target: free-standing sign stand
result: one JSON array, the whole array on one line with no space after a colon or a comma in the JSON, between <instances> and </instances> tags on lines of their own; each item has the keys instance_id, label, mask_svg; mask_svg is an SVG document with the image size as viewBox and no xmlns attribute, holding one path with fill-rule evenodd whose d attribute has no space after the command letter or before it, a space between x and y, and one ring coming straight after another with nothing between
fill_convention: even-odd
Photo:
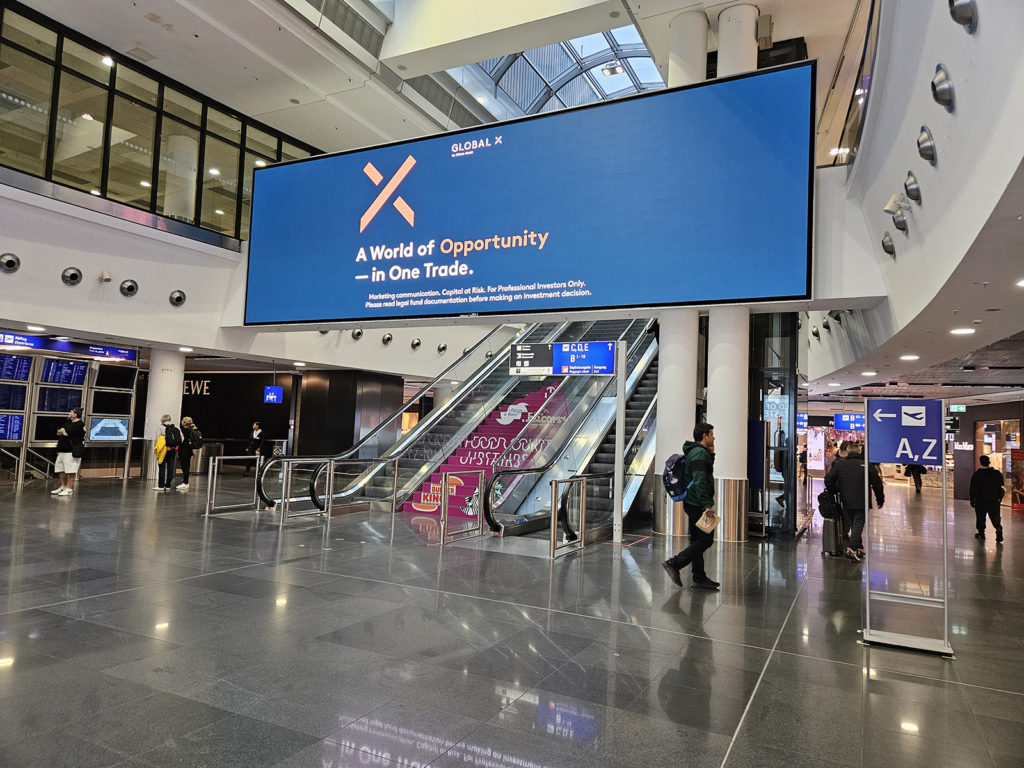
<instances>
[{"instance_id":1,"label":"free-standing sign stand","mask_svg":"<svg viewBox=\"0 0 1024 768\"><path fill-rule=\"evenodd\" d=\"M869 475L871 463L931 464L940 463L942 467L942 505L940 514L942 537L942 561L941 596L918 595L873 588L870 547L865 547L867 578L864 642L896 646L952 656L953 650L949 642L947 508L946 467L944 452L944 400L924 400L868 399L866 403L865 452L865 492L870 498ZM942 638L935 638L875 629L872 625L872 602L927 607L942 611ZM866 532L870 530L870 510L867 498L865 507L869 516L865 526Z\"/></svg>"}]
</instances>

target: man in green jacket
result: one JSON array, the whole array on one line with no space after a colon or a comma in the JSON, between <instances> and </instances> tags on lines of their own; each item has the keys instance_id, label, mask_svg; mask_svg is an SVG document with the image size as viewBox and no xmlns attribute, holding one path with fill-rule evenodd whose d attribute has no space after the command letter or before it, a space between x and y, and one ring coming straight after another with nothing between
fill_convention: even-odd
<instances>
[{"instance_id":1,"label":"man in green jacket","mask_svg":"<svg viewBox=\"0 0 1024 768\"><path fill-rule=\"evenodd\" d=\"M714 492L715 486L713 472L715 439L712 424L702 423L694 427L694 441L687 441L682 448L686 463L683 480L687 488L686 497L683 503L689 522L689 546L665 562L663 566L674 584L681 587L680 570L688 565L692 566L691 572L693 588L715 590L721 585L708 577L705 570L703 553L713 545L714 533L706 533L695 525L705 512L714 517Z\"/></svg>"}]
</instances>

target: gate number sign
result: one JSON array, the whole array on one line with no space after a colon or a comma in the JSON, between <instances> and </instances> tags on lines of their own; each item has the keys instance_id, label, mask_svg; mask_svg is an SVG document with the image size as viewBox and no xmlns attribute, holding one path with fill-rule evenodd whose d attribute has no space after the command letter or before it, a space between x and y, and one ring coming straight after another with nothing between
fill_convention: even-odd
<instances>
[{"instance_id":1,"label":"gate number sign","mask_svg":"<svg viewBox=\"0 0 1024 768\"><path fill-rule=\"evenodd\" d=\"M944 440L944 426L942 400L924 400L868 399L867 404L867 460L871 462L910 464L941 464L943 460Z\"/></svg>"}]
</instances>

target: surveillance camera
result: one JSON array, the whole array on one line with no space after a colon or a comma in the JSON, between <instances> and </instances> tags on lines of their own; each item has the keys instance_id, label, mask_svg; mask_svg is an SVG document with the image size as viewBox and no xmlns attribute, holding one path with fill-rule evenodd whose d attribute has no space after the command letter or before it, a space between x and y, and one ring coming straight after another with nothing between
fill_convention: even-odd
<instances>
[{"instance_id":1,"label":"surveillance camera","mask_svg":"<svg viewBox=\"0 0 1024 768\"><path fill-rule=\"evenodd\" d=\"M351 331L351 335L352 339L358 341L363 337L363 330L360 328L356 328Z\"/></svg>"},{"instance_id":2,"label":"surveillance camera","mask_svg":"<svg viewBox=\"0 0 1024 768\"><path fill-rule=\"evenodd\" d=\"M18 270L20 266L20 258L13 253L7 253L0 255L0 272L7 273L12 273Z\"/></svg>"},{"instance_id":3,"label":"surveillance camera","mask_svg":"<svg viewBox=\"0 0 1024 768\"><path fill-rule=\"evenodd\" d=\"M386 345L390 344L393 339L393 335L390 333L385 333L382 337L382 344Z\"/></svg>"},{"instance_id":4,"label":"surveillance camera","mask_svg":"<svg viewBox=\"0 0 1024 768\"><path fill-rule=\"evenodd\" d=\"M328 329L319 329L318 332L321 335L326 335L330 332L329 331Z\"/></svg>"},{"instance_id":5,"label":"surveillance camera","mask_svg":"<svg viewBox=\"0 0 1024 768\"><path fill-rule=\"evenodd\" d=\"M900 212L905 208L909 209L909 206L906 202L906 195L902 193L894 193L883 208L883 212L891 216L893 216Z\"/></svg>"},{"instance_id":6,"label":"surveillance camera","mask_svg":"<svg viewBox=\"0 0 1024 768\"><path fill-rule=\"evenodd\" d=\"M469 347L465 347L462 354L465 355L469 354L469 352L471 348Z\"/></svg>"},{"instance_id":7,"label":"surveillance camera","mask_svg":"<svg viewBox=\"0 0 1024 768\"><path fill-rule=\"evenodd\" d=\"M488 360L492 358L494 354L494 352L489 350L485 355L485 359L489 359Z\"/></svg>"},{"instance_id":8,"label":"surveillance camera","mask_svg":"<svg viewBox=\"0 0 1024 768\"><path fill-rule=\"evenodd\" d=\"M138 291L138 283L134 280L129 279L123 281L120 285L120 293L126 297L133 297Z\"/></svg>"},{"instance_id":9,"label":"surveillance camera","mask_svg":"<svg viewBox=\"0 0 1024 768\"><path fill-rule=\"evenodd\" d=\"M82 271L76 267L67 267L61 274L61 280L67 285L72 286L76 286L82 281Z\"/></svg>"},{"instance_id":10,"label":"surveillance camera","mask_svg":"<svg viewBox=\"0 0 1024 768\"><path fill-rule=\"evenodd\" d=\"M102 283L111 282L112 277L109 271L104 270L99 274L98 282Z\"/></svg>"},{"instance_id":11,"label":"surveillance camera","mask_svg":"<svg viewBox=\"0 0 1024 768\"><path fill-rule=\"evenodd\" d=\"M414 338L411 343L411 347L413 350L417 350L421 345L421 340L418 338Z\"/></svg>"},{"instance_id":12,"label":"surveillance camera","mask_svg":"<svg viewBox=\"0 0 1024 768\"><path fill-rule=\"evenodd\" d=\"M168 299L170 304L175 307L180 307L186 302L186 294L180 290L174 290L169 294Z\"/></svg>"},{"instance_id":13,"label":"surveillance camera","mask_svg":"<svg viewBox=\"0 0 1024 768\"><path fill-rule=\"evenodd\" d=\"M831 326L827 318L823 318L821 322L823 329L827 332L831 333Z\"/></svg>"},{"instance_id":14,"label":"surveillance camera","mask_svg":"<svg viewBox=\"0 0 1024 768\"><path fill-rule=\"evenodd\" d=\"M443 343L440 343L437 348L438 354L442 355L446 353L447 349L447 344Z\"/></svg>"}]
</instances>

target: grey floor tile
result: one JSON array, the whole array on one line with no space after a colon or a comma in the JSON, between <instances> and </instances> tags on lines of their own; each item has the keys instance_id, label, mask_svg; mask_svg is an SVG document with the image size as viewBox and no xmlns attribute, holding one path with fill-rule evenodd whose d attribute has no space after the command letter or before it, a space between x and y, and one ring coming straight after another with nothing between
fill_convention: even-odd
<instances>
[{"instance_id":1,"label":"grey floor tile","mask_svg":"<svg viewBox=\"0 0 1024 768\"><path fill-rule=\"evenodd\" d=\"M247 768L254 765L274 765L316 743L317 738L252 718L236 715L216 722L141 754L142 759L160 766L205 766L209 768Z\"/></svg>"}]
</instances>

